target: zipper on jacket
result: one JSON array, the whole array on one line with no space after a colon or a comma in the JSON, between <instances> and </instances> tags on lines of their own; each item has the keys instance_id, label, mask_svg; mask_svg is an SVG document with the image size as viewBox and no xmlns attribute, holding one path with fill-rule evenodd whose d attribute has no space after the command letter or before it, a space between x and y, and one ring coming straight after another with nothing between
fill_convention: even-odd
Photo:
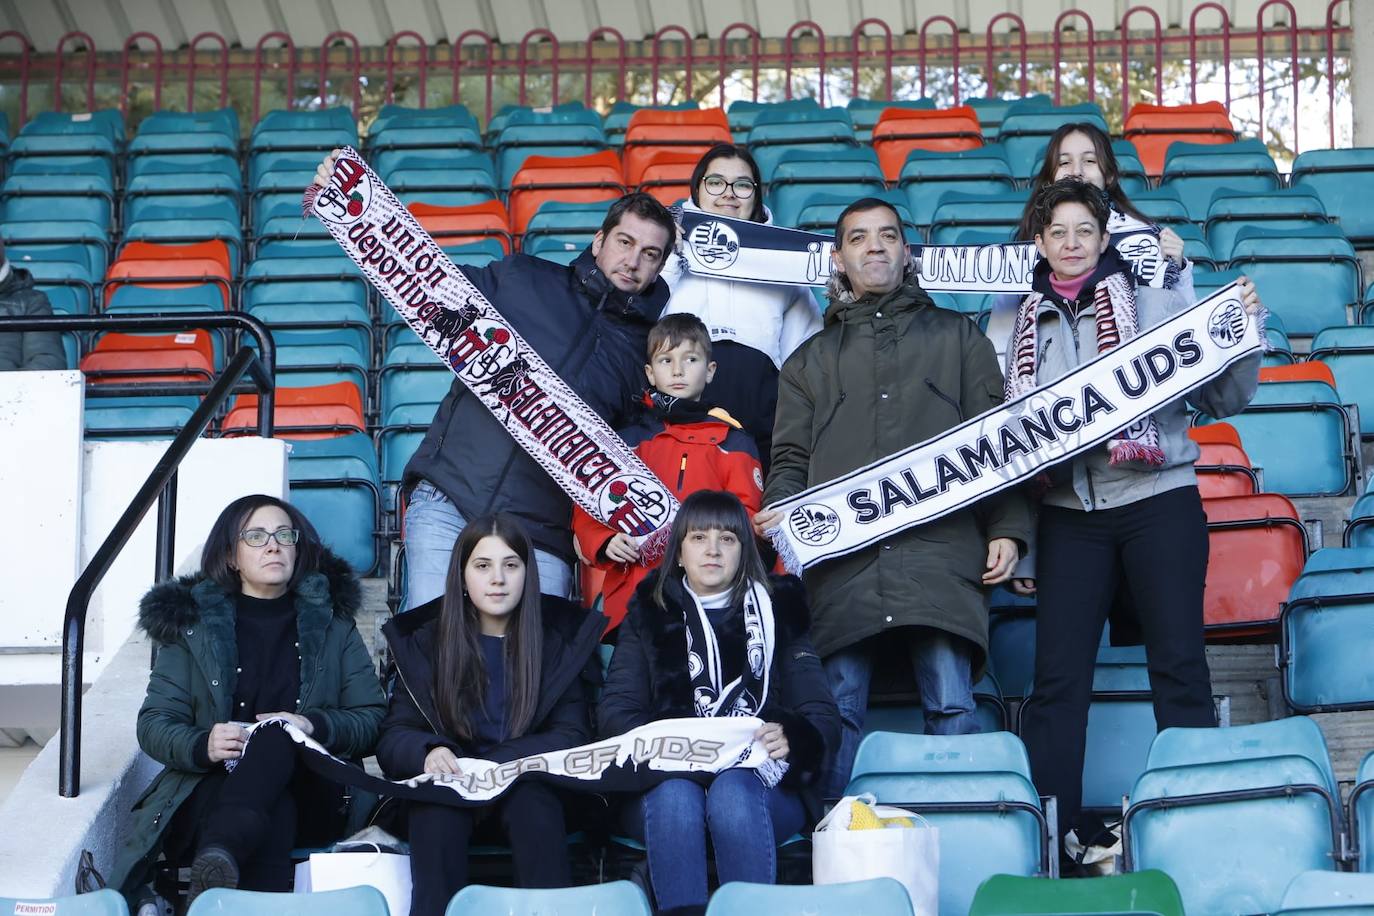
<instances>
[{"instance_id":1,"label":"zipper on jacket","mask_svg":"<svg viewBox=\"0 0 1374 916\"><path fill-rule=\"evenodd\" d=\"M688 452L683 452L681 459L676 489L678 493L681 493L684 485L685 474L688 458Z\"/></svg>"},{"instance_id":2,"label":"zipper on jacket","mask_svg":"<svg viewBox=\"0 0 1374 916\"><path fill-rule=\"evenodd\" d=\"M961 423L965 420L964 415L960 405L956 401L946 394L928 377L925 377L924 382L934 394L952 407L956 412Z\"/></svg>"}]
</instances>

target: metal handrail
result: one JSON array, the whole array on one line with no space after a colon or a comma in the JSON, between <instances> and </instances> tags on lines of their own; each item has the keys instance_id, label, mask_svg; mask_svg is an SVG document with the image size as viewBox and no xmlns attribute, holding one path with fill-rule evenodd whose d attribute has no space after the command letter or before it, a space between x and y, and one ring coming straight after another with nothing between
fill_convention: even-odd
<instances>
[{"instance_id":1,"label":"metal handrail","mask_svg":"<svg viewBox=\"0 0 1374 916\"><path fill-rule=\"evenodd\" d=\"M245 373L250 375L259 393L259 434L271 438L273 431L275 349L269 329L251 316L229 312L217 315L59 316L21 319L0 318L0 332L59 331L143 331L232 328L249 332L257 341L257 351L244 345L237 350L184 427L178 433L72 587L67 601L63 626L59 795L70 798L79 795L82 688L85 625L90 599L114 561L156 500L158 504L155 576L161 580L172 572L177 472L180 464L220 407L235 391Z\"/></svg>"}]
</instances>

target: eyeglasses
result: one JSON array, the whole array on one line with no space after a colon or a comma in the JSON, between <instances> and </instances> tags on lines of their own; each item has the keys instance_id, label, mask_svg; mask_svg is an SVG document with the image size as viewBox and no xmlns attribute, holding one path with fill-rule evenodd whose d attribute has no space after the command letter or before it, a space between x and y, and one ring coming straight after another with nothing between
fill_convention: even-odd
<instances>
[{"instance_id":1,"label":"eyeglasses","mask_svg":"<svg viewBox=\"0 0 1374 916\"><path fill-rule=\"evenodd\" d=\"M711 196L721 196L729 186L733 191L736 198L745 199L752 197L757 186L754 181L748 178L739 178L731 181L718 174L710 174L703 179L704 188Z\"/></svg>"},{"instance_id":2,"label":"eyeglasses","mask_svg":"<svg viewBox=\"0 0 1374 916\"><path fill-rule=\"evenodd\" d=\"M271 537L275 539L280 546L295 546L298 542L300 532L296 529L280 529L270 532L261 528L253 528L241 532L239 536L241 540L249 546L255 548L260 548L266 545Z\"/></svg>"}]
</instances>

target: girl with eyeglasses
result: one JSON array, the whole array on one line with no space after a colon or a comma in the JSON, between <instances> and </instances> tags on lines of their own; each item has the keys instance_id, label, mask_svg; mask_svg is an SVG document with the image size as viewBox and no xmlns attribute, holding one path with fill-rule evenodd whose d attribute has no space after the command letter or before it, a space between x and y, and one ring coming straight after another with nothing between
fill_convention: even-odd
<instances>
[{"instance_id":1,"label":"girl with eyeglasses","mask_svg":"<svg viewBox=\"0 0 1374 916\"><path fill-rule=\"evenodd\" d=\"M822 327L820 309L807 286L749 283L694 275L688 272L685 256L669 257L661 275L669 285L672 295L664 314L686 312L699 316L710 330L716 373L703 395L703 401L725 408L757 442L763 470L768 468L779 372L783 362L800 344ZM706 152L691 175L691 198L683 203L684 209L772 225L772 217L763 202L764 190L757 164L744 146L722 143ZM680 238L680 245L692 245L691 238Z\"/></svg>"},{"instance_id":2,"label":"girl with eyeglasses","mask_svg":"<svg viewBox=\"0 0 1374 916\"><path fill-rule=\"evenodd\" d=\"M292 848L329 843L343 834L348 800L343 787L318 777L297 764L297 746L285 729L269 724L253 734L248 754L246 727L262 719L284 719L341 758L359 760L371 754L387 706L368 651L353 622L362 597L358 580L345 562L325 548L311 523L294 506L270 496L254 495L231 502L214 522L202 551L200 572L155 585L140 602L140 625L158 647L147 693L136 723L139 747L165 767L137 804L110 880L136 905L154 900L147 885L160 854L172 865L191 864L191 898L210 887L222 886L264 891L290 891L293 881Z\"/></svg>"}]
</instances>

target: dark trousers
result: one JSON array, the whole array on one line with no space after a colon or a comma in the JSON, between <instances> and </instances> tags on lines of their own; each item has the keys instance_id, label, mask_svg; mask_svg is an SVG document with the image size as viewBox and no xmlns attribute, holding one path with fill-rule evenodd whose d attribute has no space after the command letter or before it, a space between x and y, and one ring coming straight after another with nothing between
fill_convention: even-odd
<instances>
[{"instance_id":1,"label":"dark trousers","mask_svg":"<svg viewBox=\"0 0 1374 916\"><path fill-rule=\"evenodd\" d=\"M1208 555L1206 520L1196 487L1174 489L1122 507L1088 512L1043 506L1038 531L1036 642L1034 688L1022 712L1022 730L1038 792L1058 796L1060 833L1075 826L1080 811L1087 722L1095 660L1102 629L1120 580L1125 582L1137 611L1146 652L1157 727L1208 727L1216 724L1203 636L1203 593Z\"/></svg>"},{"instance_id":2,"label":"dark trousers","mask_svg":"<svg viewBox=\"0 0 1374 916\"><path fill-rule=\"evenodd\" d=\"M498 818L512 851L516 884L520 887L563 887L571 884L563 805L553 790L546 785L528 781L516 783L495 802L479 809L417 803L409 805L409 838L411 849L412 900L410 916L442 916L452 896L468 884L468 852L475 825L488 817Z\"/></svg>"},{"instance_id":3,"label":"dark trousers","mask_svg":"<svg viewBox=\"0 0 1374 916\"><path fill-rule=\"evenodd\" d=\"M230 773L217 763L179 808L168 826L163 848L169 862L188 863L197 850L209 845L223 846L234 856L240 867L239 888L262 891L291 891L295 872L290 854L295 845L315 845L337 839L345 821L344 787L315 775L299 763L300 749L283 728L265 727L254 733L245 754Z\"/></svg>"}]
</instances>

